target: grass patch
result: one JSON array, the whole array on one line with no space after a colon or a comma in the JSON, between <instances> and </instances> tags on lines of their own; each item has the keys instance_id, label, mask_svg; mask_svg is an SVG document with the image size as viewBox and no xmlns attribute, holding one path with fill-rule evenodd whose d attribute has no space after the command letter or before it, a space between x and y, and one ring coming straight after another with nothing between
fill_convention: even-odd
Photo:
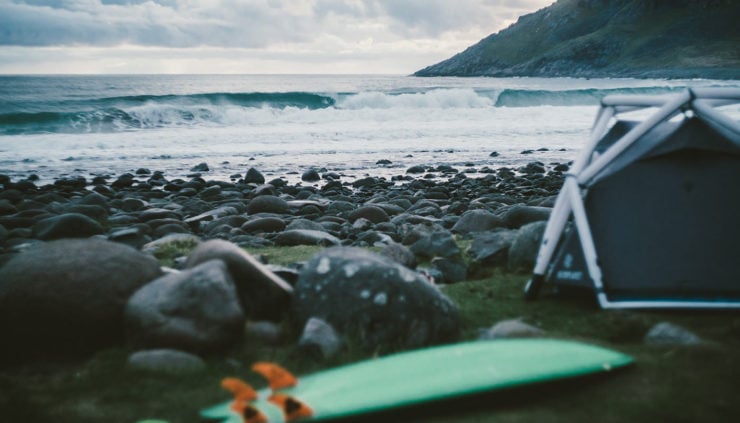
<instances>
[{"instance_id":1,"label":"grass patch","mask_svg":"<svg viewBox=\"0 0 740 423\"><path fill-rule=\"evenodd\" d=\"M519 318L546 331L548 336L580 340L605 346L633 355L636 365L604 378L580 380L491 394L474 400L444 404L444 409L416 410L402 418L408 422L529 422L533 421L578 422L731 421L740 415L740 404L734 399L740 388L740 316L737 312L673 311L606 311L599 309L593 300L544 298L531 302L524 301L522 291L527 275L510 273L488 268L476 273L477 279L441 288L459 305L464 326L462 340L476 339L478 329L488 327L501 320ZM249 365L256 360L269 360L283 364L300 375L372 357L372 352L361 351L354 343L338 356L325 363L302 354L289 343L279 346L266 345L247 336L242 344L225 354L206 358L207 370L195 374L169 375L135 372L126 368L126 359L132 351L122 348L102 351L83 363L32 366L0 370L0 413L5 421L44 422L134 422L141 419L156 418L173 422L198 422L197 410L228 399L228 394L219 388L220 379L226 376L241 377L258 387L265 386L260 378L249 371ZM705 347L657 348L644 345L643 337L652 324L668 321L688 328L711 343ZM275 264L287 264L311 258L321 247L282 247L250 250L252 254L264 254Z\"/></svg>"}]
</instances>

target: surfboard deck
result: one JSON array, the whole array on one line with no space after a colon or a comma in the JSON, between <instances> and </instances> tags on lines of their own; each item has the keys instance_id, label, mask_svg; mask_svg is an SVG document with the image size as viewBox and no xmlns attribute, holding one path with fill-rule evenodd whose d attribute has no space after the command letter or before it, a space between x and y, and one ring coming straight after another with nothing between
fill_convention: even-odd
<instances>
[{"instance_id":1,"label":"surfboard deck","mask_svg":"<svg viewBox=\"0 0 740 423\"><path fill-rule=\"evenodd\" d=\"M480 341L441 346L405 352L322 371L299 378L298 385L280 391L308 405L313 411L313 416L303 421L316 421L352 416L489 391L610 371L631 364L632 358L624 354L597 346L578 342L549 339L514 339L510 340ZM230 401L201 410L201 417L208 420L232 423L244 422L242 417L230 409ZM268 388L259 391L260 398L252 404L264 413L269 422L284 422L280 409L264 399L272 393Z\"/></svg>"}]
</instances>

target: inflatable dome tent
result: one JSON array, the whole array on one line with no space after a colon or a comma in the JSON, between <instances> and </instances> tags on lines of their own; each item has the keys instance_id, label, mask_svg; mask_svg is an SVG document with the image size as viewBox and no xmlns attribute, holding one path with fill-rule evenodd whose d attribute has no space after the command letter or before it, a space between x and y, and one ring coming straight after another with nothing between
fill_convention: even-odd
<instances>
[{"instance_id":1,"label":"inflatable dome tent","mask_svg":"<svg viewBox=\"0 0 740 423\"><path fill-rule=\"evenodd\" d=\"M740 121L740 88L697 88L666 96L608 96L604 98L587 145L573 164L556 201L539 250L532 277L525 288L525 298L534 299L543 284L591 287L602 308L740 308ZM638 115L653 114L641 121L623 120L624 115L636 111Z\"/></svg>"}]
</instances>

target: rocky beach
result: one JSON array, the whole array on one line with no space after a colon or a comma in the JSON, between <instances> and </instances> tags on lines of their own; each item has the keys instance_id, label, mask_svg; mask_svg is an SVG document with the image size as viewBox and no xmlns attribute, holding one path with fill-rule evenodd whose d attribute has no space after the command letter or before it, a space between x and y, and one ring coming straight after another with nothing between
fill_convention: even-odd
<instances>
[{"instance_id":1,"label":"rocky beach","mask_svg":"<svg viewBox=\"0 0 740 423\"><path fill-rule=\"evenodd\" d=\"M367 177L344 183L342 175L311 169L301 175L302 182L292 185L279 178L268 181L255 167L232 177L232 182L207 180L208 164L195 165L189 179L169 179L161 172L146 169L112 178L60 178L52 184L37 186L31 181L0 178L3 188L0 194L0 233L3 247L0 292L0 319L5 332L13 333L9 359L52 358L66 354L88 353L124 339L147 347L180 348L198 353L223 350L238 341L244 320L280 322L289 316L299 330L312 318L319 318L342 332L342 336L361 334L369 352L400 343L402 349L452 341L460 336L456 307L434 287L467 280L470 266L492 265L515 270L531 268L548 213L568 165L534 162L516 169L466 168L414 166L393 178ZM242 250L291 246L336 247L323 258L274 268ZM173 307L177 310L218 309L217 315L148 315L159 307ZM182 255L169 254L164 277L154 259L173 246L183 247ZM169 286L189 283L198 291L181 298ZM372 299L370 308L359 313L354 306L341 312L359 293L361 303ZM148 326L173 318L171 332ZM132 316L127 322L115 321L124 309ZM171 295L176 304L162 305L156 301ZM53 340L57 348L49 352L39 346ZM331 272L346 269L333 283ZM469 244L463 252L457 241ZM394 277L384 276L386 271L396 272Z\"/></svg>"},{"instance_id":2,"label":"rocky beach","mask_svg":"<svg viewBox=\"0 0 740 423\"><path fill-rule=\"evenodd\" d=\"M569 402L619 394L620 406L663 407L640 417L675 415L667 409L683 383L713 384L714 417L737 413L736 406L724 399L739 380L718 374L740 371L730 361L738 348L738 317L717 312L692 315L687 313L609 312L598 310L589 296L524 303L522 289L533 262L549 213L569 163L539 163L536 151L525 152L533 159L525 166L492 168L415 165L390 178L339 174L317 167L300 173L301 182L289 183L286 176L267 180L259 169L249 168L225 181L210 179L207 162L193 167L188 178L171 178L162 172L142 168L133 173L111 176L62 178L45 185L0 176L0 240L2 247L0 274L0 335L3 339L0 408L4 414L29 421L129 421L153 417L196 422L197 408L219 400L218 379L233 374L246 374L249 360L276 360L301 373L391 352L463 340L542 336L573 338L615 347L637 356L638 368L617 376L612 392L608 383L597 384L594 392L585 392L575 383L564 387ZM504 397L504 414L527 420L554 408L552 402L526 408L517 392ZM478 405L467 418L478 419L501 415L501 403L492 410ZM651 405L627 392L636 389L659 405ZM411 415L408 421L429 421L429 414ZM440 412L430 421L450 421L450 416ZM558 415L566 420L574 414L560 410ZM126 381L127 387L107 378ZM699 406L686 406L696 414Z\"/></svg>"}]
</instances>

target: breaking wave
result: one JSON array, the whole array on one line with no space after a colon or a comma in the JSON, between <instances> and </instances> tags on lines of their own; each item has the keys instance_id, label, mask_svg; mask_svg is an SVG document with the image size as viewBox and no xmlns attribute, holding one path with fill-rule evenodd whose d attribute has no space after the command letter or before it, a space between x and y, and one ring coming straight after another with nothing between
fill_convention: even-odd
<instances>
[{"instance_id":1,"label":"breaking wave","mask_svg":"<svg viewBox=\"0 0 740 423\"><path fill-rule=\"evenodd\" d=\"M359 113L363 110L422 109L480 109L506 107L526 107L555 106L566 107L596 105L602 97L611 94L667 94L680 88L667 87L636 87L632 88L556 90L506 89L436 88L423 91L399 92L370 91L355 93L323 93L301 92L271 93L254 92L242 93L209 93L185 95L143 95L59 101L37 104L31 109L7 110L0 114L0 134L7 135L49 133L96 133L130 131L162 128L224 126L263 123L265 114L278 114L292 111L332 113L355 112Z\"/></svg>"}]
</instances>

